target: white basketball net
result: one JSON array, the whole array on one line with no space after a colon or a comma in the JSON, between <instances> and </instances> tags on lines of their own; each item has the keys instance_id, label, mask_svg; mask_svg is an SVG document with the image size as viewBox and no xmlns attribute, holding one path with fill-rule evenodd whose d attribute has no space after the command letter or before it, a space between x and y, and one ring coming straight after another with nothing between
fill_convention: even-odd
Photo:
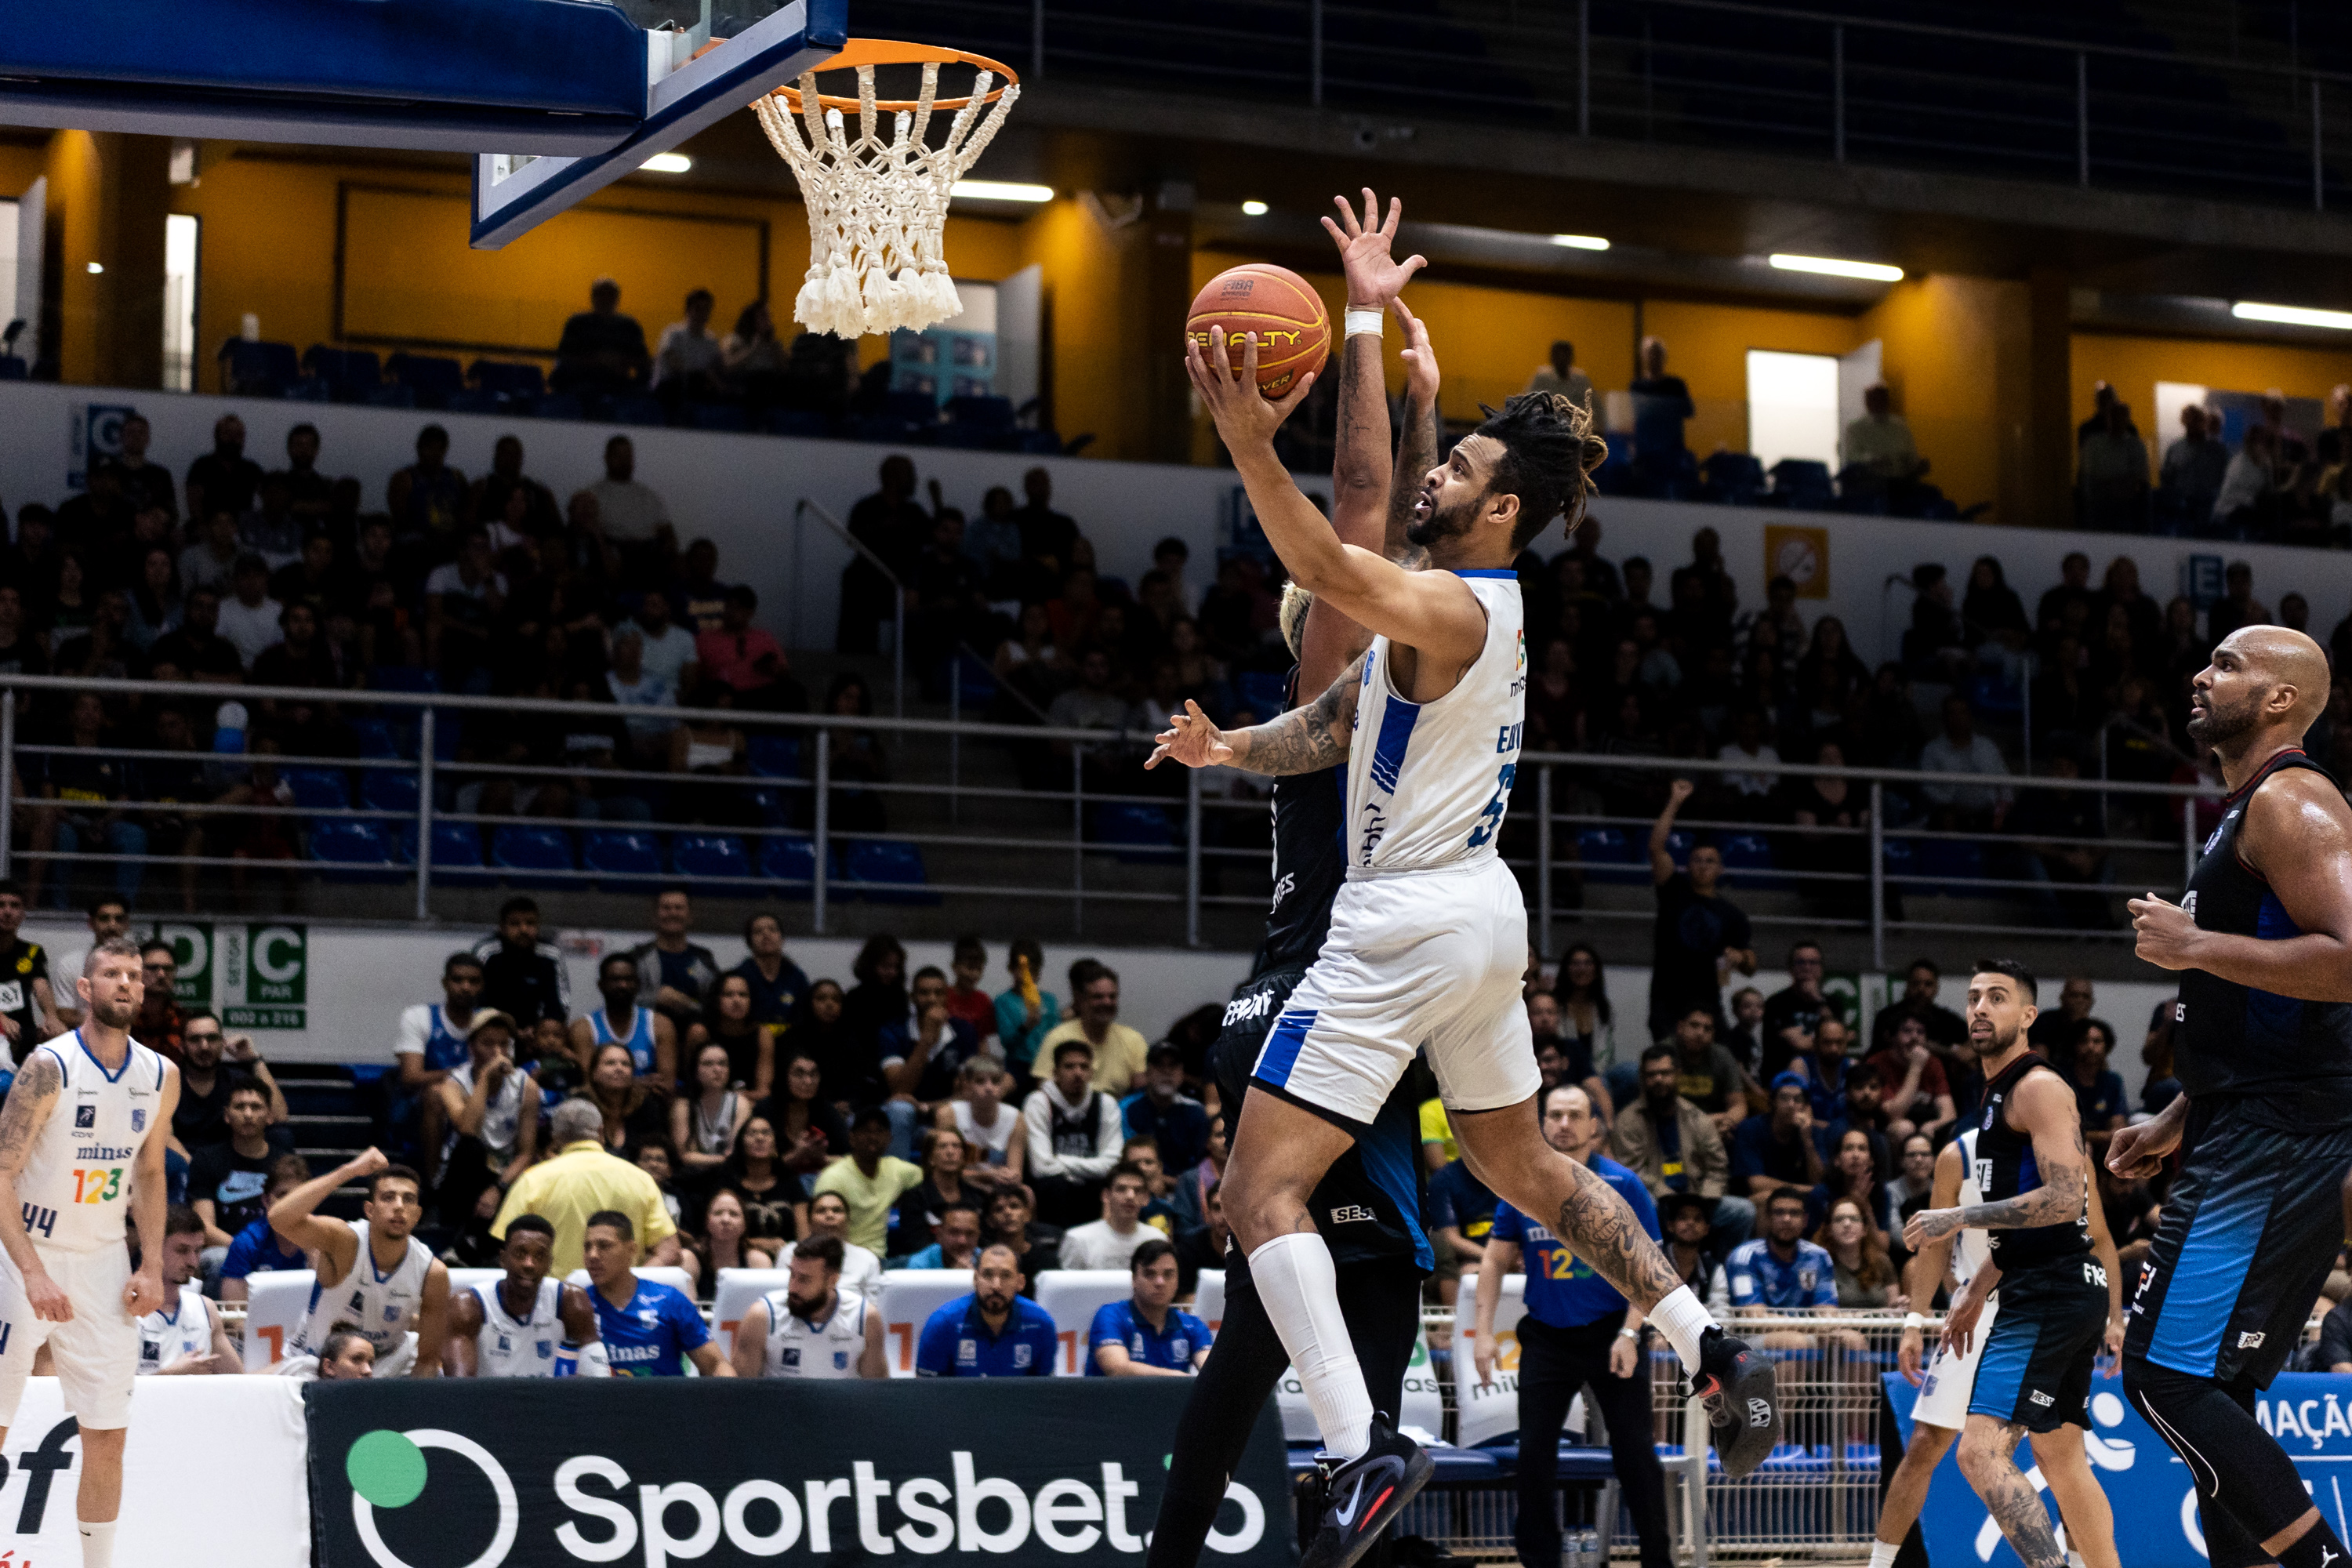
<instances>
[{"instance_id":1,"label":"white basketball net","mask_svg":"<svg viewBox=\"0 0 2352 1568\"><path fill-rule=\"evenodd\" d=\"M804 327L846 338L902 329L919 330L958 316L962 309L943 254L943 233L951 187L988 145L1019 95L1018 85L1008 86L992 104L984 102L994 76L982 69L938 149L925 145L937 92L939 63L925 62L916 110L897 111L886 141L871 64L857 66L859 132L851 138L842 110L820 106L814 71L800 77L801 124L780 95L763 96L754 106L768 138L795 174L809 210L813 258L793 313Z\"/></svg>"}]
</instances>

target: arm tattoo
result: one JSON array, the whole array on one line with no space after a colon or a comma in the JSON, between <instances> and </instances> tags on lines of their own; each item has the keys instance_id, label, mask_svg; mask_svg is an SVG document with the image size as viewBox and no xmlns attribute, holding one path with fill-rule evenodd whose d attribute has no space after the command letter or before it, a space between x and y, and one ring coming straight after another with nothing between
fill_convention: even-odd
<instances>
[{"instance_id":1,"label":"arm tattoo","mask_svg":"<svg viewBox=\"0 0 2352 1568\"><path fill-rule=\"evenodd\" d=\"M1405 533L1424 476L1435 465L1437 447L1437 416L1434 407L1426 418L1414 414L1408 398L1390 493L1384 552L1391 561L1402 561L1409 547Z\"/></svg>"},{"instance_id":2,"label":"arm tattoo","mask_svg":"<svg viewBox=\"0 0 2352 1568\"><path fill-rule=\"evenodd\" d=\"M1683 1283L1642 1226L1631 1208L1604 1180L1581 1163L1568 1161L1573 1189L1559 1209L1554 1233L1645 1314Z\"/></svg>"},{"instance_id":3,"label":"arm tattoo","mask_svg":"<svg viewBox=\"0 0 2352 1568\"><path fill-rule=\"evenodd\" d=\"M1233 765L1261 774L1280 775L1312 772L1338 765L1348 756L1362 677L1363 657L1360 655L1313 704L1293 710L1274 721L1236 732L1246 739L1246 746L1236 745Z\"/></svg>"},{"instance_id":4,"label":"arm tattoo","mask_svg":"<svg viewBox=\"0 0 2352 1568\"><path fill-rule=\"evenodd\" d=\"M2088 1154L2079 1127L2073 1133L2074 1159L2046 1165L2044 1184L2004 1201L1965 1206L1960 1212L1961 1226L1985 1229L2023 1228L2071 1222L2082 1214L2086 1192L2084 1163Z\"/></svg>"},{"instance_id":5,"label":"arm tattoo","mask_svg":"<svg viewBox=\"0 0 2352 1568\"><path fill-rule=\"evenodd\" d=\"M1981 1500L2013 1551L2028 1568L2063 1568L2066 1555L2057 1547L2047 1510L2040 1494L2020 1473L2011 1456L2026 1430L2022 1424L2010 1423L2001 1428L1998 1458L1990 1474L1978 1489Z\"/></svg>"},{"instance_id":6,"label":"arm tattoo","mask_svg":"<svg viewBox=\"0 0 2352 1568\"><path fill-rule=\"evenodd\" d=\"M0 1171L13 1173L22 1171L49 1101L62 1089L62 1077L53 1056L35 1050L16 1079L4 1108L0 1108Z\"/></svg>"}]
</instances>

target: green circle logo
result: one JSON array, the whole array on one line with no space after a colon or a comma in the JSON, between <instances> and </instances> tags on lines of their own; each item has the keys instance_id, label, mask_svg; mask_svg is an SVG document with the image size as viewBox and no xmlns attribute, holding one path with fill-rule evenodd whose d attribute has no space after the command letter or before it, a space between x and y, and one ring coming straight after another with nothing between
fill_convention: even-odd
<instances>
[{"instance_id":1,"label":"green circle logo","mask_svg":"<svg viewBox=\"0 0 2352 1568\"><path fill-rule=\"evenodd\" d=\"M359 1437L346 1455L346 1475L354 1491L378 1508L404 1508L422 1494L427 1479L427 1464L422 1449L404 1433L381 1428Z\"/></svg>"}]
</instances>

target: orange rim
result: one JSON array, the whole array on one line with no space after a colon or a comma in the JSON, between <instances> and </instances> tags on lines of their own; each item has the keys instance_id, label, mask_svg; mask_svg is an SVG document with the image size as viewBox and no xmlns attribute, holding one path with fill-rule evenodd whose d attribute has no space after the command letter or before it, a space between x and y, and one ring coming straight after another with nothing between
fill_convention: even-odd
<instances>
[{"instance_id":1,"label":"orange rim","mask_svg":"<svg viewBox=\"0 0 2352 1568\"><path fill-rule=\"evenodd\" d=\"M819 73L869 65L893 64L963 63L994 74L998 81L980 101L994 102L1008 87L1017 85L1018 75L1003 63L984 56L939 46L882 39L851 39L843 50L813 68ZM820 93L816 99L821 107L849 111L861 108L859 97ZM919 100L876 100L877 111L916 111L921 107ZM785 100L796 114L802 110L802 95L797 85L788 84L776 88L772 95ZM971 94L961 97L934 99L931 107L936 110L958 111L972 100Z\"/></svg>"}]
</instances>

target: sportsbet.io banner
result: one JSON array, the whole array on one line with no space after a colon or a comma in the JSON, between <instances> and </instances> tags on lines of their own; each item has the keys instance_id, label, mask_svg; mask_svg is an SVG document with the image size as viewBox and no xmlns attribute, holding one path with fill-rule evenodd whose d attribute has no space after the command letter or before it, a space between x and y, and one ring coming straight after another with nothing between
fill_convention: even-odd
<instances>
[{"instance_id":1,"label":"sportsbet.io banner","mask_svg":"<svg viewBox=\"0 0 2352 1568\"><path fill-rule=\"evenodd\" d=\"M688 1379L341 1383L310 1385L311 1486L321 1568L494 1568L614 1563L744 1568L755 1563L929 1557L944 1562L1068 1563L1076 1568L1139 1563L1157 1511L1169 1442L1191 1384L1178 1380L1012 1380L786 1383ZM1277 1416L1269 1400L1226 1495L1204 1563L1269 1568L1291 1561L1288 1485Z\"/></svg>"}]
</instances>

